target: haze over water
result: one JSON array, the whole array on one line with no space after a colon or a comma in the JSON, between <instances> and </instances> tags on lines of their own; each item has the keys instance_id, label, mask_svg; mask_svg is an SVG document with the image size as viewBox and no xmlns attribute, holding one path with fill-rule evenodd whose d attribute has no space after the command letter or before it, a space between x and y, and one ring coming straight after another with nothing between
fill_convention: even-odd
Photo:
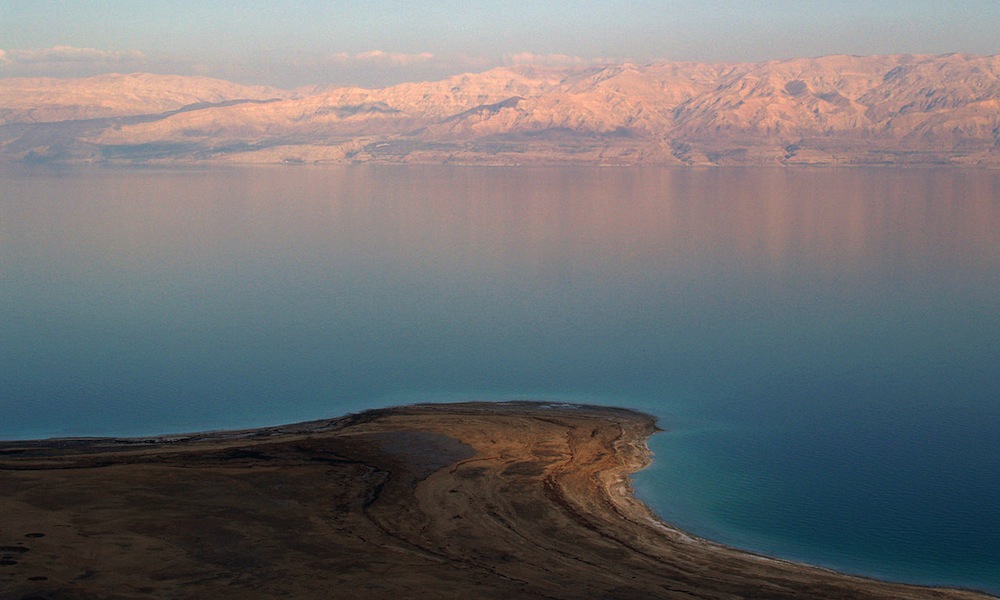
<instances>
[{"instance_id":1,"label":"haze over water","mask_svg":"<svg viewBox=\"0 0 1000 600\"><path fill-rule=\"evenodd\" d=\"M1000 412L1000 173L957 170L573 169L350 166L200 170L15 168L0 172L0 439L80 435L134 435L267 425L332 416L378 406L421 401L539 399L629 406L653 413L667 431L651 439L655 465L637 477L637 493L667 519L694 533L750 549L893 579L963 585L1000 591L1000 448L996 435Z\"/></svg>"}]
</instances>

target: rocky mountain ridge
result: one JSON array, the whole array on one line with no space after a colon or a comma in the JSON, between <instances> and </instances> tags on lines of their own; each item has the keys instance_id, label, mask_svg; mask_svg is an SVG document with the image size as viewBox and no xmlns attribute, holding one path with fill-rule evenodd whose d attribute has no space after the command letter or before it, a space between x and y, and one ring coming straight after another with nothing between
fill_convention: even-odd
<instances>
[{"instance_id":1,"label":"rocky mountain ridge","mask_svg":"<svg viewBox=\"0 0 1000 600\"><path fill-rule=\"evenodd\" d=\"M930 164L1000 166L1000 56L948 55L834 56L753 63L688 63L624 64L576 68L505 67L423 83L408 83L380 89L325 87L293 91L244 86L207 78L140 74L71 79L0 79L0 161L168 161L290 163L374 161L387 162L649 164L683 165Z\"/></svg>"}]
</instances>

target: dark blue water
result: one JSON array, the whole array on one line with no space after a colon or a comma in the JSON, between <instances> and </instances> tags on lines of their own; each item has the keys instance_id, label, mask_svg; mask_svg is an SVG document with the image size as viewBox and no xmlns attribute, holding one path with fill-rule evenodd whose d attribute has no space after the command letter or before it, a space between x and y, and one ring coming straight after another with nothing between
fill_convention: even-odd
<instances>
[{"instance_id":1,"label":"dark blue water","mask_svg":"<svg viewBox=\"0 0 1000 600\"><path fill-rule=\"evenodd\" d=\"M0 176L0 438L82 435L132 435L266 425L331 416L371 407L420 401L532 398L624 405L655 413L667 432L653 437L654 465L636 478L637 493L667 519L697 534L758 551L892 579L971 586L1000 592L1000 330L1000 173L943 170L539 169L353 167L189 170L7 169Z\"/></svg>"}]
</instances>

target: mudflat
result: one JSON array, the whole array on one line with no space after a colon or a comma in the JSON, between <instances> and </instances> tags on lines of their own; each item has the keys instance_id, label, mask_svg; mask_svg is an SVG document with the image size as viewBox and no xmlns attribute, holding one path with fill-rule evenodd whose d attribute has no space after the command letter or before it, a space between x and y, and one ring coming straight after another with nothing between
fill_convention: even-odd
<instances>
[{"instance_id":1,"label":"mudflat","mask_svg":"<svg viewBox=\"0 0 1000 600\"><path fill-rule=\"evenodd\" d=\"M653 417L622 409L513 402L423 405L371 411L334 419L256 430L133 439L72 439L0 443L0 596L3 600L166 598L636 598L989 598L977 592L891 584L742 552L690 536L662 522L632 496L628 476L650 461L645 439L656 430Z\"/></svg>"}]
</instances>

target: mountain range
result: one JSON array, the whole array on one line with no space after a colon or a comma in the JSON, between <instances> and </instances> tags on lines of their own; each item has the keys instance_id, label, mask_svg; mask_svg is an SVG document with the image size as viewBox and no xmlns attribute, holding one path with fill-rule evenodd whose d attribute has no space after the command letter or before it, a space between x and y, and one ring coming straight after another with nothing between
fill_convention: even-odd
<instances>
[{"instance_id":1,"label":"mountain range","mask_svg":"<svg viewBox=\"0 0 1000 600\"><path fill-rule=\"evenodd\" d=\"M245 86L206 77L142 74L111 74L78 79L0 78L0 161L49 162L195 162L284 163L367 162L492 164L833 165L930 164L1000 167L1000 56L950 55L831 56L752 63L658 63L559 68L523 65L465 74L433 82L408 83L377 89L317 85L293 90Z\"/></svg>"}]
</instances>

